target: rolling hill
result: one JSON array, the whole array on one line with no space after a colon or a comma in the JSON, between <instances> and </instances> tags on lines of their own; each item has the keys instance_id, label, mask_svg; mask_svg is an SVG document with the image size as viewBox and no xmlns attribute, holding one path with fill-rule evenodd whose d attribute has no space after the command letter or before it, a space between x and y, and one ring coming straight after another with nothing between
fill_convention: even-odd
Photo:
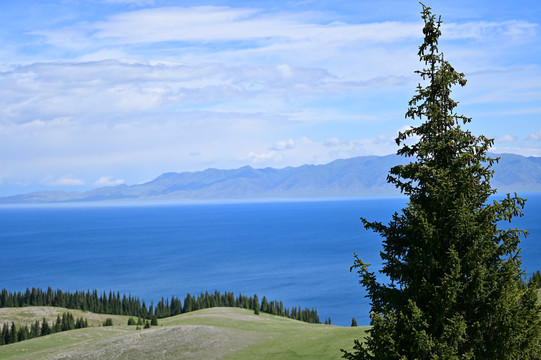
<instances>
[{"instance_id":1,"label":"rolling hill","mask_svg":"<svg viewBox=\"0 0 541 360\"><path fill-rule=\"evenodd\" d=\"M138 329L134 326L126 326L128 317L95 314L59 308L41 307L29 307L27 308L0 308L0 321L6 322L23 320L29 322L42 319L45 313L49 319L54 319L55 314L69 311L77 315L98 321L109 317L114 318L114 326L106 327L95 325L88 328L67 331L3 346L0 346L0 359L135 359L235 359L239 360L276 359L323 359L340 358L340 348L352 349L354 339L362 338L366 327L351 328L319 324L309 324L298 321L266 314L254 315L252 311L236 308L214 308L196 311L160 320L159 326L148 329Z\"/></svg>"}]
</instances>

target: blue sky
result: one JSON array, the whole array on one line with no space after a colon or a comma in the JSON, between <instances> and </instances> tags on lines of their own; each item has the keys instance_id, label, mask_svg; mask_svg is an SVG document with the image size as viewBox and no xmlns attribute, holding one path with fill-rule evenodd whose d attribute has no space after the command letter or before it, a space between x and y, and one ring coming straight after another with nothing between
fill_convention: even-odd
<instances>
[{"instance_id":1,"label":"blue sky","mask_svg":"<svg viewBox=\"0 0 541 360\"><path fill-rule=\"evenodd\" d=\"M0 42L0 196L42 189L84 190L100 186L141 183L168 171L193 171L207 168L268 167L296 166L307 163L322 164L336 159L364 155L383 155L396 152L395 136L410 123L403 116L419 80L413 72L420 67L416 53L422 38L421 5L413 1L214 1L108 0L80 1L0 1ZM444 21L440 49L455 68L467 75L467 87L454 90L453 97L461 103L457 111L474 119L468 129L495 139L494 151L541 157L541 2L537 0L521 1L425 1Z\"/></svg>"}]
</instances>

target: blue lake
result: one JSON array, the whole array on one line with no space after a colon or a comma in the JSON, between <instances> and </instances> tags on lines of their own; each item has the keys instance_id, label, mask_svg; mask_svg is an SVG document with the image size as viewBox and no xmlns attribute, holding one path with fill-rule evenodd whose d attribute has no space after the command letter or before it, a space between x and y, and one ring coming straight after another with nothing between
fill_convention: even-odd
<instances>
[{"instance_id":1,"label":"blue lake","mask_svg":"<svg viewBox=\"0 0 541 360\"><path fill-rule=\"evenodd\" d=\"M367 262L380 266L381 237L363 229L360 217L386 222L394 212L402 208L407 200L400 198L371 199L218 203L203 202L192 203L8 206L0 207L0 263L2 267L0 287L13 291L24 291L27 287L58 288L65 290L112 290L138 296L149 303L173 295L184 299L184 295L216 290L263 296L271 300L282 300L287 307L299 306L317 309L321 320L331 317L334 324L348 326L354 316L361 326L369 323L369 305L355 273L349 271L355 251ZM525 217L513 223L532 234L521 243L524 266L530 272L541 268L541 194L525 194L528 199Z\"/></svg>"}]
</instances>

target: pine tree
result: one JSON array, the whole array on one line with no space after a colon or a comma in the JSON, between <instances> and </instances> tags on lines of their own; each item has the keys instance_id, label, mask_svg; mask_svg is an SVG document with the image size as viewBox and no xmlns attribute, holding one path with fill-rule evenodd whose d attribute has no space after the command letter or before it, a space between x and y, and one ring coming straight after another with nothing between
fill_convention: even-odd
<instances>
[{"instance_id":1,"label":"pine tree","mask_svg":"<svg viewBox=\"0 0 541 360\"><path fill-rule=\"evenodd\" d=\"M257 294L255 294L253 298L253 308L255 316L260 314L260 306Z\"/></svg>"},{"instance_id":2,"label":"pine tree","mask_svg":"<svg viewBox=\"0 0 541 360\"><path fill-rule=\"evenodd\" d=\"M31 338L35 338L39 336L40 336L40 325L38 320L36 320L34 324L31 324L31 328L30 333Z\"/></svg>"},{"instance_id":3,"label":"pine tree","mask_svg":"<svg viewBox=\"0 0 541 360\"><path fill-rule=\"evenodd\" d=\"M453 112L458 103L450 98L451 86L467 84L463 74L457 72L438 50L441 20L431 13L431 9L423 5L424 39L418 54L426 68L417 72L423 80L409 104L406 118L422 120L421 124L398 134L399 155L413 158L411 163L393 167L387 179L409 197L408 205L400 213L395 213L388 225L362 219L365 227L378 233L384 238L381 255L383 262L382 274L388 279L381 283L357 255L352 269L356 269L371 301L371 327L365 345L356 340L353 353L343 351L345 359L541 359L540 340L540 311L535 290L525 286L525 274L521 268L519 241L526 232L515 228L499 229L502 223L522 214L525 199L508 195L502 200L489 202L489 197L497 192L489 185L493 174L492 166L497 160L486 155L493 141L482 136L476 137L461 127L472 120Z\"/></svg>"},{"instance_id":4,"label":"pine tree","mask_svg":"<svg viewBox=\"0 0 541 360\"><path fill-rule=\"evenodd\" d=\"M2 327L2 332L0 334L0 345L5 345L6 343L6 336L9 340L9 331L6 335L6 324L3 324Z\"/></svg>"},{"instance_id":5,"label":"pine tree","mask_svg":"<svg viewBox=\"0 0 541 360\"><path fill-rule=\"evenodd\" d=\"M355 317L352 318L351 327L357 327L358 325Z\"/></svg>"},{"instance_id":6,"label":"pine tree","mask_svg":"<svg viewBox=\"0 0 541 360\"><path fill-rule=\"evenodd\" d=\"M29 334L28 327L26 326L21 326L18 331L17 334L17 338L19 342L26 340L29 338Z\"/></svg>"},{"instance_id":7,"label":"pine tree","mask_svg":"<svg viewBox=\"0 0 541 360\"><path fill-rule=\"evenodd\" d=\"M264 296L263 296L260 309L261 311L267 313L268 311L268 301L266 297Z\"/></svg>"},{"instance_id":8,"label":"pine tree","mask_svg":"<svg viewBox=\"0 0 541 360\"><path fill-rule=\"evenodd\" d=\"M45 317L44 316L41 326L40 335L43 336L44 336L48 335L52 333L52 331Z\"/></svg>"},{"instance_id":9,"label":"pine tree","mask_svg":"<svg viewBox=\"0 0 541 360\"><path fill-rule=\"evenodd\" d=\"M61 320L60 315L57 315L57 317L56 321L53 326L52 330L54 331L52 332L61 332L62 330L62 318Z\"/></svg>"},{"instance_id":10,"label":"pine tree","mask_svg":"<svg viewBox=\"0 0 541 360\"><path fill-rule=\"evenodd\" d=\"M18 341L17 335L17 331L16 326L14 322L12 322L11 327L11 329L9 335L10 340L9 343L14 343Z\"/></svg>"}]
</instances>

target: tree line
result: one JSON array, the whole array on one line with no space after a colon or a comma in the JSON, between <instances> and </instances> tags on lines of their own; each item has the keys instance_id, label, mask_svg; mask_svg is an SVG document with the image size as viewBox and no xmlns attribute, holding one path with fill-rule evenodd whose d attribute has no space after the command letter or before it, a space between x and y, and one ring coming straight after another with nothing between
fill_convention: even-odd
<instances>
[{"instance_id":1,"label":"tree line","mask_svg":"<svg viewBox=\"0 0 541 360\"><path fill-rule=\"evenodd\" d=\"M30 325L30 329L27 325L18 326L12 321L11 326L8 322L3 324L0 339L0 346L18 342L42 336L45 336L53 333L88 327L88 323L87 319L82 317L75 319L71 313L67 312L62 314L62 316L58 315L56 321L50 326L45 317L40 324L39 320Z\"/></svg>"},{"instance_id":2,"label":"tree line","mask_svg":"<svg viewBox=\"0 0 541 360\"><path fill-rule=\"evenodd\" d=\"M0 307L48 306L74 309L102 314L108 314L132 316L148 319L153 317L162 318L173 316L197 310L215 307L235 307L253 310L255 314L261 312L290 318L309 323L320 323L317 310L298 307L289 308L285 307L282 301L273 300L269 301L264 295L260 305L257 295L249 296L241 294L235 296L233 292L227 292L223 294L217 291L213 293L206 292L195 296L188 293L183 302L178 297L163 298L154 306L153 302L147 306L146 302L137 297L130 295L121 295L112 291L100 293L96 290L78 291L72 292L53 289L49 286L46 291L39 288L27 288L25 292L13 292L3 289L0 293Z\"/></svg>"}]
</instances>

